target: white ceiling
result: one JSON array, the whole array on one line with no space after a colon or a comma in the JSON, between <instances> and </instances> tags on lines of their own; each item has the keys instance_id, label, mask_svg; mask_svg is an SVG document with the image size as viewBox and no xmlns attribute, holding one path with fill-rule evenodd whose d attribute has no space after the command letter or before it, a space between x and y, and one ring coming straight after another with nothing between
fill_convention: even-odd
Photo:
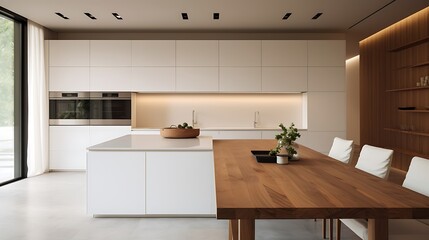
<instances>
[{"instance_id":1,"label":"white ceiling","mask_svg":"<svg viewBox=\"0 0 429 240\"><path fill-rule=\"evenodd\" d=\"M48 28L57 32L72 31L197 31L242 31L268 32L272 31L291 32L344 32L353 25L392 1L393 0L0 0L0 5ZM388 6L393 8L396 2L407 1L411 9L413 4L428 5L428 1L414 0L399 0ZM125 19L119 22L112 15L113 11L118 13ZM324 14L316 21L310 18L320 11ZM60 12L71 19L65 21L54 13ZM182 12L188 13L190 19L185 21L180 17ZM98 19L92 20L85 16L84 12L89 12ZM288 20L281 20L287 11L293 13ZM213 12L220 12L220 20L213 20ZM408 11L401 6L400 11ZM383 10L378 13L382 14Z\"/></svg>"}]
</instances>

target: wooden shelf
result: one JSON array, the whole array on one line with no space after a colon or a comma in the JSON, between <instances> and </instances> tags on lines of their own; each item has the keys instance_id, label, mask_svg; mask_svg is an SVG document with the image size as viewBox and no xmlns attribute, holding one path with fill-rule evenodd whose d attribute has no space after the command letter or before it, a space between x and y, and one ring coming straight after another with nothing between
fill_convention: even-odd
<instances>
[{"instance_id":1,"label":"wooden shelf","mask_svg":"<svg viewBox=\"0 0 429 240\"><path fill-rule=\"evenodd\" d=\"M407 88L393 89L389 89L385 91L387 92L392 92L405 91L420 90L429 89L429 86L426 86L422 87L417 87Z\"/></svg>"},{"instance_id":2,"label":"wooden shelf","mask_svg":"<svg viewBox=\"0 0 429 240\"><path fill-rule=\"evenodd\" d=\"M429 36L428 36L421 38L417 40L410 42L406 44L389 50L391 52L396 52L402 50L418 45L429 41Z\"/></svg>"},{"instance_id":3,"label":"wooden shelf","mask_svg":"<svg viewBox=\"0 0 429 240\"><path fill-rule=\"evenodd\" d=\"M410 68L415 68L425 66L429 66L429 61L424 62L420 63L410 66L412 67Z\"/></svg>"},{"instance_id":4,"label":"wooden shelf","mask_svg":"<svg viewBox=\"0 0 429 240\"><path fill-rule=\"evenodd\" d=\"M419 113L429 113L429 110L422 109L410 110L399 110L398 108L398 111L403 112Z\"/></svg>"},{"instance_id":5,"label":"wooden shelf","mask_svg":"<svg viewBox=\"0 0 429 240\"><path fill-rule=\"evenodd\" d=\"M399 148L393 147L389 147L387 148L394 150L392 151L399 153L397 152L411 156L416 156L425 158L429 158L429 155L423 154L419 152L411 151Z\"/></svg>"},{"instance_id":6,"label":"wooden shelf","mask_svg":"<svg viewBox=\"0 0 429 240\"><path fill-rule=\"evenodd\" d=\"M429 137L429 133L425 132L410 131L406 131L398 129L390 128L384 128L384 130L388 131L401 133L406 134L412 135L423 136Z\"/></svg>"}]
</instances>

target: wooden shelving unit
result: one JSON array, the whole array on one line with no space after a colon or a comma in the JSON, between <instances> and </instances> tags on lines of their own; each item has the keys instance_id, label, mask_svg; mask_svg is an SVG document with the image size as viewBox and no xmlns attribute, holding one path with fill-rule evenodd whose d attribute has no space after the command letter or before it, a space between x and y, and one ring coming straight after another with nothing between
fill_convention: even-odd
<instances>
[{"instance_id":1,"label":"wooden shelving unit","mask_svg":"<svg viewBox=\"0 0 429 240\"><path fill-rule=\"evenodd\" d=\"M421 156L429 159L429 151L426 146L429 146L429 110L425 109L429 104L429 86L415 86L422 76L429 75L429 25L429 7L409 17L405 21L401 21L369 39L360 42L360 91L360 143L394 149L395 153L391 167L407 170L412 156ZM418 108L414 110L398 110L399 106L413 106ZM405 125L414 127L415 131L405 131L398 128Z\"/></svg>"}]
</instances>

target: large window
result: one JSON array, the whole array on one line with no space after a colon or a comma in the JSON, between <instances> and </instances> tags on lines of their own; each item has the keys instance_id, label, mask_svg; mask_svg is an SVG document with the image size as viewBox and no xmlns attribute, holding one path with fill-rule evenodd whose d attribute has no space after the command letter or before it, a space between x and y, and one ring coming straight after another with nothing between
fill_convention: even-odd
<instances>
[{"instance_id":1,"label":"large window","mask_svg":"<svg viewBox=\"0 0 429 240\"><path fill-rule=\"evenodd\" d=\"M0 185L25 177L25 164L23 164L23 137L23 131L22 107L23 99L22 84L25 73L21 70L25 69L24 54L24 40L23 31L25 24L22 19L17 20L13 14L4 9L0 9Z\"/></svg>"}]
</instances>

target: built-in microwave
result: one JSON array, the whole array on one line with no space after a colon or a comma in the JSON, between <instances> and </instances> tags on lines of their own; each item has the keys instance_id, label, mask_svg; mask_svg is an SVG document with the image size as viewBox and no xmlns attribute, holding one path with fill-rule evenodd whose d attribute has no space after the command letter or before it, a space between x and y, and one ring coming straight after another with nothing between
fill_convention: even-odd
<instances>
[{"instance_id":1,"label":"built-in microwave","mask_svg":"<svg viewBox=\"0 0 429 240\"><path fill-rule=\"evenodd\" d=\"M131 125L131 93L127 92L50 92L49 109L50 125L96 125L127 126Z\"/></svg>"}]
</instances>

